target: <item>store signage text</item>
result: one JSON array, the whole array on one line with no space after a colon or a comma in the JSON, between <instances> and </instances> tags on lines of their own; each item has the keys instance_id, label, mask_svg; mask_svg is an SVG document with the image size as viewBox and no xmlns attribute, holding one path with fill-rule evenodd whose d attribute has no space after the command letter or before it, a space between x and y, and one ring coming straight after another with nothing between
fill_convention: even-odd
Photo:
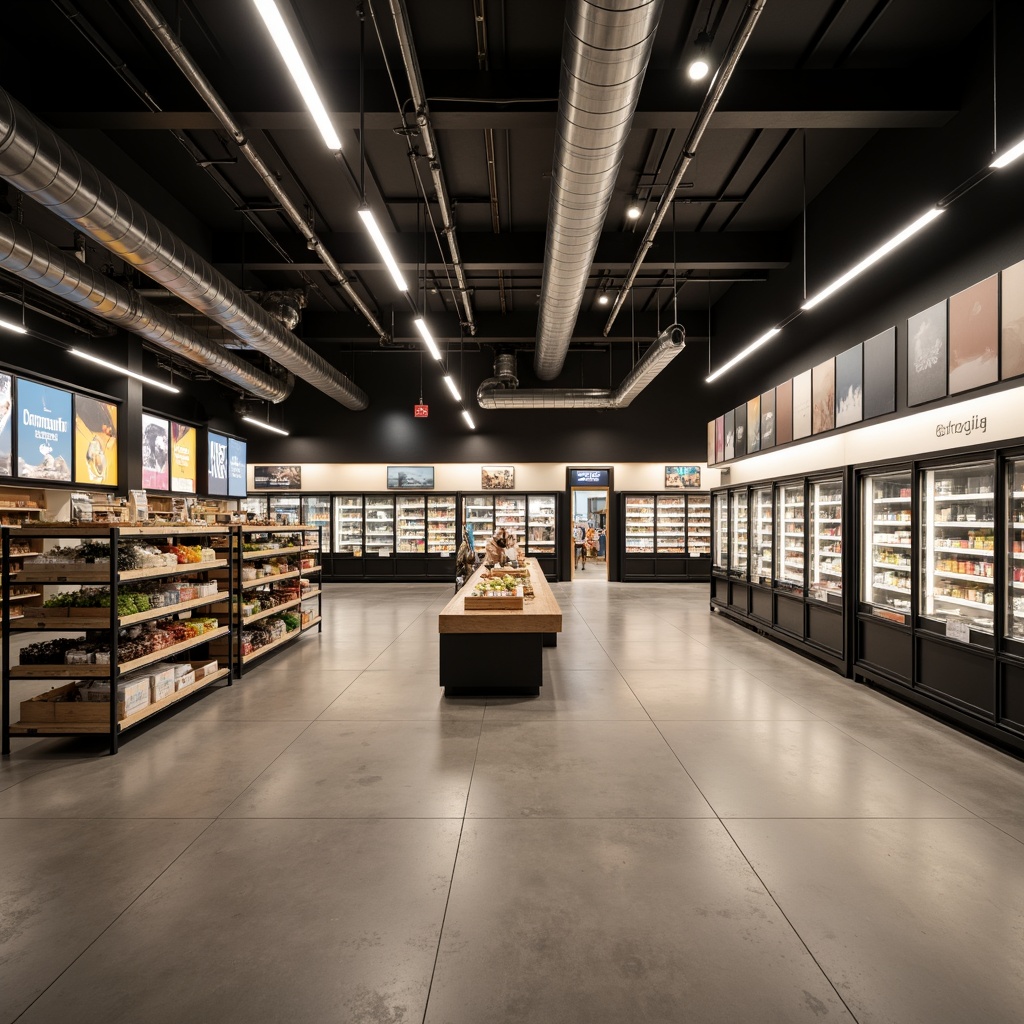
<instances>
[{"instance_id":1,"label":"store signage text","mask_svg":"<svg viewBox=\"0 0 1024 1024\"><path fill-rule=\"evenodd\" d=\"M573 469L571 472L571 481L573 486L591 485L608 486L608 469Z\"/></svg>"},{"instance_id":2,"label":"store signage text","mask_svg":"<svg viewBox=\"0 0 1024 1024\"><path fill-rule=\"evenodd\" d=\"M975 433L985 434L987 430L987 417L976 415L960 420L950 420L945 423L938 423L935 428L936 437L967 437Z\"/></svg>"}]
</instances>

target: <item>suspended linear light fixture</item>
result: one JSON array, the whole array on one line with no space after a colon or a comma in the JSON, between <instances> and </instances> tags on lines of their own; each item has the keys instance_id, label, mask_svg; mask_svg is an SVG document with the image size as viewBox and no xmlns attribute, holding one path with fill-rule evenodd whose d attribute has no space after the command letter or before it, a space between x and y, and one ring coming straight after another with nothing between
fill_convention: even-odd
<instances>
[{"instance_id":1,"label":"suspended linear light fixture","mask_svg":"<svg viewBox=\"0 0 1024 1024\"><path fill-rule=\"evenodd\" d=\"M462 411L462 416L466 421L470 429L475 429L475 425L471 416L468 410L464 409Z\"/></svg>"},{"instance_id":2,"label":"suspended linear light fixture","mask_svg":"<svg viewBox=\"0 0 1024 1024\"><path fill-rule=\"evenodd\" d=\"M775 326L753 342L718 369L705 378L706 382L710 383L747 357L755 350L780 333L781 328Z\"/></svg>"},{"instance_id":3,"label":"suspended linear light fixture","mask_svg":"<svg viewBox=\"0 0 1024 1024\"><path fill-rule=\"evenodd\" d=\"M293 79L328 148L333 151L340 151L342 146L322 100L279 9L275 0L253 0L253 1Z\"/></svg>"},{"instance_id":4,"label":"suspended linear light fixture","mask_svg":"<svg viewBox=\"0 0 1024 1024\"><path fill-rule=\"evenodd\" d=\"M990 168L997 169L1001 169L1007 166L1016 160L1024 154L1024 138L1002 154L996 157L989 165Z\"/></svg>"},{"instance_id":5,"label":"suspended linear light fixture","mask_svg":"<svg viewBox=\"0 0 1024 1024\"><path fill-rule=\"evenodd\" d=\"M444 382L448 388L453 397L457 402L461 402L461 395L454 381L451 376L446 374L443 377Z\"/></svg>"},{"instance_id":6,"label":"suspended linear light fixture","mask_svg":"<svg viewBox=\"0 0 1024 1024\"><path fill-rule=\"evenodd\" d=\"M180 393L180 389L170 384L154 379L75 348L70 348L70 353L80 358L140 381L172 393Z\"/></svg>"},{"instance_id":7,"label":"suspended linear light fixture","mask_svg":"<svg viewBox=\"0 0 1024 1024\"><path fill-rule=\"evenodd\" d=\"M248 415L244 415L240 418L246 422L263 429L283 436L291 436L289 431L275 426Z\"/></svg>"},{"instance_id":8,"label":"suspended linear light fixture","mask_svg":"<svg viewBox=\"0 0 1024 1024\"><path fill-rule=\"evenodd\" d=\"M23 326L14 322L1 318L0 319L0 327L19 334L27 334L27 329Z\"/></svg>"},{"instance_id":9,"label":"suspended linear light fixture","mask_svg":"<svg viewBox=\"0 0 1024 1024\"><path fill-rule=\"evenodd\" d=\"M423 338L430 354L435 360L440 361L441 357L438 349L430 331L423 317L417 317L414 321L415 326Z\"/></svg>"},{"instance_id":10,"label":"suspended linear light fixture","mask_svg":"<svg viewBox=\"0 0 1024 1024\"><path fill-rule=\"evenodd\" d=\"M358 212L384 263L400 291L408 292L407 284L369 207L363 205Z\"/></svg>"}]
</instances>

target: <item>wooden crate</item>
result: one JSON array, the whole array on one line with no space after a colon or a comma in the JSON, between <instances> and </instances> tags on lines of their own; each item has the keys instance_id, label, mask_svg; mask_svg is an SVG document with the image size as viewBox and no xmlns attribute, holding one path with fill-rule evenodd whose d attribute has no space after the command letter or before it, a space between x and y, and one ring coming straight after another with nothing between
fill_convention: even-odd
<instances>
[{"instance_id":1,"label":"wooden crate","mask_svg":"<svg viewBox=\"0 0 1024 1024\"><path fill-rule=\"evenodd\" d=\"M30 724L43 727L48 724L100 724L109 723L110 710L108 701L71 701L64 698L76 688L75 682L55 688L20 703L20 724ZM123 701L118 701L117 716L119 720L125 718Z\"/></svg>"},{"instance_id":2,"label":"wooden crate","mask_svg":"<svg viewBox=\"0 0 1024 1024\"><path fill-rule=\"evenodd\" d=\"M463 607L467 610L522 610L524 606L524 600L522 596L512 595L495 597L466 594Z\"/></svg>"}]
</instances>

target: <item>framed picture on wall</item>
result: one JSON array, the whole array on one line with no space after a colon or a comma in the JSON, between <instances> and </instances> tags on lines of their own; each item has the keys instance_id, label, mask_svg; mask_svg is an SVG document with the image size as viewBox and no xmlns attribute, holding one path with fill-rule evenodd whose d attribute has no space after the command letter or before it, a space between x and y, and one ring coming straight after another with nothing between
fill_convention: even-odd
<instances>
[{"instance_id":1,"label":"framed picture on wall","mask_svg":"<svg viewBox=\"0 0 1024 1024\"><path fill-rule=\"evenodd\" d=\"M515 485L515 472L513 466L481 466L481 489L512 489Z\"/></svg>"},{"instance_id":2,"label":"framed picture on wall","mask_svg":"<svg viewBox=\"0 0 1024 1024\"><path fill-rule=\"evenodd\" d=\"M751 453L759 451L761 447L760 434L761 419L760 406L760 397L759 395L747 401L747 452Z\"/></svg>"},{"instance_id":3,"label":"framed picture on wall","mask_svg":"<svg viewBox=\"0 0 1024 1024\"><path fill-rule=\"evenodd\" d=\"M1004 380L1024 374L1024 260L1001 272L1002 297L1001 316L1001 375Z\"/></svg>"},{"instance_id":4,"label":"framed picture on wall","mask_svg":"<svg viewBox=\"0 0 1024 1024\"><path fill-rule=\"evenodd\" d=\"M777 445L785 444L793 441L793 382L791 378L775 387L775 441Z\"/></svg>"},{"instance_id":5,"label":"framed picture on wall","mask_svg":"<svg viewBox=\"0 0 1024 1024\"><path fill-rule=\"evenodd\" d=\"M734 410L734 450L735 457L741 457L747 453L746 440L746 402Z\"/></svg>"},{"instance_id":6,"label":"framed picture on wall","mask_svg":"<svg viewBox=\"0 0 1024 1024\"><path fill-rule=\"evenodd\" d=\"M835 425L835 358L833 357L814 367L812 377L812 433L817 434L834 429Z\"/></svg>"},{"instance_id":7,"label":"framed picture on wall","mask_svg":"<svg viewBox=\"0 0 1024 1024\"><path fill-rule=\"evenodd\" d=\"M994 383L998 378L999 325L998 294L998 274L992 276L952 296L949 300L949 352L948 365L949 393L954 394Z\"/></svg>"},{"instance_id":8,"label":"framed picture on wall","mask_svg":"<svg viewBox=\"0 0 1024 1024\"><path fill-rule=\"evenodd\" d=\"M908 393L907 401L910 406L921 404L945 397L947 388L947 301L943 300L908 319L907 383Z\"/></svg>"},{"instance_id":9,"label":"framed picture on wall","mask_svg":"<svg viewBox=\"0 0 1024 1024\"><path fill-rule=\"evenodd\" d=\"M810 436L812 423L811 417L812 401L812 391L811 370L806 370L792 379L792 436L794 440Z\"/></svg>"},{"instance_id":10,"label":"framed picture on wall","mask_svg":"<svg viewBox=\"0 0 1024 1024\"><path fill-rule=\"evenodd\" d=\"M701 485L701 474L699 466L665 466L665 488L699 489Z\"/></svg>"},{"instance_id":11,"label":"framed picture on wall","mask_svg":"<svg viewBox=\"0 0 1024 1024\"><path fill-rule=\"evenodd\" d=\"M388 466L386 470L387 489L432 489L434 485L434 468L422 466Z\"/></svg>"},{"instance_id":12,"label":"framed picture on wall","mask_svg":"<svg viewBox=\"0 0 1024 1024\"><path fill-rule=\"evenodd\" d=\"M9 477L13 475L12 460L13 456L12 427L14 407L13 378L10 374L0 373L0 476Z\"/></svg>"},{"instance_id":13,"label":"framed picture on wall","mask_svg":"<svg viewBox=\"0 0 1024 1024\"><path fill-rule=\"evenodd\" d=\"M728 461L735 457L735 410L730 410L724 414L724 460Z\"/></svg>"},{"instance_id":14,"label":"framed picture on wall","mask_svg":"<svg viewBox=\"0 0 1024 1024\"><path fill-rule=\"evenodd\" d=\"M835 426L839 427L858 422L863 419L863 345L859 344L837 356L835 368Z\"/></svg>"},{"instance_id":15,"label":"framed picture on wall","mask_svg":"<svg viewBox=\"0 0 1024 1024\"><path fill-rule=\"evenodd\" d=\"M764 450L774 446L776 442L775 437L775 420L776 392L774 388L763 393L760 398L761 435L760 437L761 449Z\"/></svg>"},{"instance_id":16,"label":"framed picture on wall","mask_svg":"<svg viewBox=\"0 0 1024 1024\"><path fill-rule=\"evenodd\" d=\"M715 463L721 463L725 458L725 415L716 418L715 423Z\"/></svg>"},{"instance_id":17,"label":"framed picture on wall","mask_svg":"<svg viewBox=\"0 0 1024 1024\"><path fill-rule=\"evenodd\" d=\"M708 421L707 430L707 453L706 457L708 465L712 465L716 463L717 459L716 450L716 420Z\"/></svg>"},{"instance_id":18,"label":"framed picture on wall","mask_svg":"<svg viewBox=\"0 0 1024 1024\"><path fill-rule=\"evenodd\" d=\"M869 419L895 411L896 367L895 359L896 347L896 328L894 326L864 342L864 376L863 419Z\"/></svg>"}]
</instances>

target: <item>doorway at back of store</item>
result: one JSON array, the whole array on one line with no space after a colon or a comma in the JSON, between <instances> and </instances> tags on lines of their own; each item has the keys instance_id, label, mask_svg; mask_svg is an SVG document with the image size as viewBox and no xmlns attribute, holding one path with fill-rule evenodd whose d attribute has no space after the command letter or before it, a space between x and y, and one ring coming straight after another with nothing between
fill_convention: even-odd
<instances>
[{"instance_id":1,"label":"doorway at back of store","mask_svg":"<svg viewBox=\"0 0 1024 1024\"><path fill-rule=\"evenodd\" d=\"M589 488L577 487L572 489L572 543L573 559L572 580L608 581L609 493L607 488Z\"/></svg>"}]
</instances>

